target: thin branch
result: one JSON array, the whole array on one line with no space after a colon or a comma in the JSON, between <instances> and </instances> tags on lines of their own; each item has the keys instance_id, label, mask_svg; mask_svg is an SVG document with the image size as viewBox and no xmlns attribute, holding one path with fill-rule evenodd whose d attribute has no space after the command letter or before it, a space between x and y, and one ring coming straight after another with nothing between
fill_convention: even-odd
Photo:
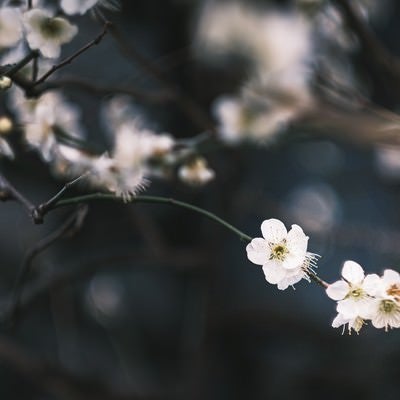
<instances>
[{"instance_id":1,"label":"thin branch","mask_svg":"<svg viewBox=\"0 0 400 400\"><path fill-rule=\"evenodd\" d=\"M337 7L342 13L349 27L357 36L364 52L365 58L369 64L374 65L389 75L390 79L395 81L400 86L400 59L389 52L381 43L368 26L350 0L333 0Z\"/></svg>"},{"instance_id":2,"label":"thin branch","mask_svg":"<svg viewBox=\"0 0 400 400\"><path fill-rule=\"evenodd\" d=\"M33 246L26 255L16 281L13 292L13 298L8 315L6 315L6 318L14 322L17 318L19 310L21 295L24 284L31 269L33 261L37 256L48 248L61 238L75 234L81 228L88 209L86 204L75 212L58 228L53 232Z\"/></svg>"},{"instance_id":3,"label":"thin branch","mask_svg":"<svg viewBox=\"0 0 400 400\"><path fill-rule=\"evenodd\" d=\"M131 203L143 203L166 204L175 206L193 211L206 217L220 224L237 235L242 240L251 242L252 238L246 234L213 213L212 213L194 205L184 202L169 198L153 196L139 196L132 198ZM49 211L56 208L88 202L96 200L109 200L122 202L122 199L111 194L95 193L94 194L90 194L62 200L52 205L52 206L46 210Z\"/></svg>"},{"instance_id":4,"label":"thin branch","mask_svg":"<svg viewBox=\"0 0 400 400\"><path fill-rule=\"evenodd\" d=\"M109 86L100 85L77 77L73 77L69 78L62 78L49 82L43 83L40 88L37 88L37 92L40 94L48 90L64 87L71 87L84 90L95 95L107 95L117 93L128 95L140 101L151 103L163 103L173 101L176 97L174 93L166 90L160 90L154 91L142 90L131 87Z\"/></svg>"},{"instance_id":5,"label":"thin branch","mask_svg":"<svg viewBox=\"0 0 400 400\"><path fill-rule=\"evenodd\" d=\"M61 190L57 193L50 199L44 203L41 204L35 208L35 212L36 212L38 218L39 218L47 213L62 197L70 188L74 186L87 176L90 172L86 172L78 177L71 181L66 183Z\"/></svg>"},{"instance_id":6,"label":"thin branch","mask_svg":"<svg viewBox=\"0 0 400 400\"><path fill-rule=\"evenodd\" d=\"M32 50L31 52L26 55L23 59L4 72L3 75L5 75L11 78L13 77L13 75L19 71L32 60L37 60L37 58L39 54L37 50Z\"/></svg>"},{"instance_id":7,"label":"thin branch","mask_svg":"<svg viewBox=\"0 0 400 400\"><path fill-rule=\"evenodd\" d=\"M4 201L10 200L14 200L20 203L28 212L31 216L35 206L20 192L0 173L0 184L1 200Z\"/></svg>"},{"instance_id":8,"label":"thin branch","mask_svg":"<svg viewBox=\"0 0 400 400\"><path fill-rule=\"evenodd\" d=\"M107 20L104 25L101 33L94 39L84 46L79 50L70 56L59 63L55 65L34 83L33 86L34 87L42 83L50 76L55 72L65 66L72 63L75 59L88 50L92 47L99 44L103 38L107 33L111 25Z\"/></svg>"}]
</instances>

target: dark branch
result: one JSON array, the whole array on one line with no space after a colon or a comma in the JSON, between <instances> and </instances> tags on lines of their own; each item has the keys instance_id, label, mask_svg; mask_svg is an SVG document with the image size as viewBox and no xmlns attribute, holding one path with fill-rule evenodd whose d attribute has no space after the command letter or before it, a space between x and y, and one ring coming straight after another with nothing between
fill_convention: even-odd
<instances>
[{"instance_id":1,"label":"dark branch","mask_svg":"<svg viewBox=\"0 0 400 400\"><path fill-rule=\"evenodd\" d=\"M67 65L72 63L75 59L88 50L92 47L99 44L108 31L111 25L111 22L106 21L103 28L102 32L94 39L84 46L78 51L62 61L58 64L55 65L34 83L33 86L34 87L42 83L50 76L55 72L60 69Z\"/></svg>"}]
</instances>

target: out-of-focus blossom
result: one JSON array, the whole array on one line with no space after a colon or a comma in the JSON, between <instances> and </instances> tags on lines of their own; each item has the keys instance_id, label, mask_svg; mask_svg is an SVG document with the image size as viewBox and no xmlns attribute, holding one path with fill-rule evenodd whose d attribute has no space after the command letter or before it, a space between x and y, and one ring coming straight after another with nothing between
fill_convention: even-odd
<instances>
[{"instance_id":1,"label":"out-of-focus blossom","mask_svg":"<svg viewBox=\"0 0 400 400\"><path fill-rule=\"evenodd\" d=\"M105 155L95 160L92 165L91 173L89 177L90 182L96 187L107 190L122 198L124 201L128 201L146 186L147 182L144 176L144 170L141 165L134 165L124 167L118 164L117 160L106 155Z\"/></svg>"},{"instance_id":2,"label":"out-of-focus blossom","mask_svg":"<svg viewBox=\"0 0 400 400\"><path fill-rule=\"evenodd\" d=\"M70 42L77 33L79 29L74 25L70 24L69 20L59 17L54 17L50 11L43 9L33 9L25 13L23 17L24 26L27 32L27 40L31 49L39 49L43 56L50 58L55 58L59 57L61 50L61 45Z\"/></svg>"},{"instance_id":3,"label":"out-of-focus blossom","mask_svg":"<svg viewBox=\"0 0 400 400\"><path fill-rule=\"evenodd\" d=\"M389 179L393 181L400 181L400 146L378 145L375 150L375 164L378 171L383 177Z\"/></svg>"},{"instance_id":4,"label":"out-of-focus blossom","mask_svg":"<svg viewBox=\"0 0 400 400\"><path fill-rule=\"evenodd\" d=\"M22 37L22 33L21 14L17 9L9 7L2 7L0 10L0 48L9 47L14 46Z\"/></svg>"},{"instance_id":5,"label":"out-of-focus blossom","mask_svg":"<svg viewBox=\"0 0 400 400\"><path fill-rule=\"evenodd\" d=\"M9 134L12 131L13 127L14 126L12 121L9 117L5 116L0 116L0 134L1 136Z\"/></svg>"},{"instance_id":6,"label":"out-of-focus blossom","mask_svg":"<svg viewBox=\"0 0 400 400\"><path fill-rule=\"evenodd\" d=\"M207 183L215 178L215 172L208 167L206 159L202 157L196 157L180 167L178 171L178 175L182 182L194 186L201 186Z\"/></svg>"},{"instance_id":7,"label":"out-of-focus blossom","mask_svg":"<svg viewBox=\"0 0 400 400\"><path fill-rule=\"evenodd\" d=\"M80 14L82 15L86 13L90 9L96 6L98 6L113 10L119 10L119 0L61 0L60 6L66 14L72 15L76 14Z\"/></svg>"},{"instance_id":8,"label":"out-of-focus blossom","mask_svg":"<svg viewBox=\"0 0 400 400\"><path fill-rule=\"evenodd\" d=\"M222 53L236 52L246 56L251 62L251 72L249 80L245 84L239 97L223 97L215 103L215 111L219 124L219 132L222 139L234 143L246 138L264 141L272 137L309 108L312 104L312 97L309 85L309 80L311 72L310 65L313 60L314 52L310 26L307 20L297 13L280 13L256 10L239 3L222 3L208 2L201 15L198 32L199 47Z\"/></svg>"},{"instance_id":9,"label":"out-of-focus blossom","mask_svg":"<svg viewBox=\"0 0 400 400\"><path fill-rule=\"evenodd\" d=\"M270 219L264 221L261 226L263 238L254 238L246 248L248 259L255 264L262 266L265 277L268 282L272 284L277 284L279 290L283 290L293 285L298 282L303 278L309 280L307 272L316 266L316 255L307 251L308 239L299 225L293 225L289 233L282 222L276 219Z\"/></svg>"},{"instance_id":10,"label":"out-of-focus blossom","mask_svg":"<svg viewBox=\"0 0 400 400\"><path fill-rule=\"evenodd\" d=\"M0 137L0 156L4 156L8 158L13 159L14 157L14 153L12 149L6 140Z\"/></svg>"},{"instance_id":11,"label":"out-of-focus blossom","mask_svg":"<svg viewBox=\"0 0 400 400\"><path fill-rule=\"evenodd\" d=\"M12 85L12 81L9 77L5 76L0 76L0 89L1 91L8 90Z\"/></svg>"},{"instance_id":12,"label":"out-of-focus blossom","mask_svg":"<svg viewBox=\"0 0 400 400\"><path fill-rule=\"evenodd\" d=\"M66 102L62 96L57 92L47 92L34 102L23 105L29 109L22 112L25 125L25 139L29 145L38 150L44 160L49 161L51 160L54 147L56 144L56 133L65 134L71 137L81 137L81 129L79 125L79 112L76 107Z\"/></svg>"}]
</instances>

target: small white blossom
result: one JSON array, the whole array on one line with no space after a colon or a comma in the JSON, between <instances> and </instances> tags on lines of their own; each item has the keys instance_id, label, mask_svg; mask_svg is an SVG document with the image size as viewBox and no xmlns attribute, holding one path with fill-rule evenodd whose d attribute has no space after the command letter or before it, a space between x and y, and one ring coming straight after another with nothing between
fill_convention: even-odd
<instances>
[{"instance_id":1,"label":"small white blossom","mask_svg":"<svg viewBox=\"0 0 400 400\"><path fill-rule=\"evenodd\" d=\"M246 248L248 259L255 264L262 266L267 281L272 284L277 284L279 289L283 290L303 279L308 279L307 271L315 267L316 255L311 253L307 252L308 238L304 233L301 227L297 225L293 225L289 233L282 222L276 219L270 219L264 221L261 226L263 238L254 238Z\"/></svg>"},{"instance_id":2,"label":"small white blossom","mask_svg":"<svg viewBox=\"0 0 400 400\"><path fill-rule=\"evenodd\" d=\"M24 25L27 32L27 40L31 49L39 49L43 56L50 58L55 58L59 57L61 50L61 45L70 42L77 33L79 29L74 25L70 24L65 18L55 17L48 10L40 9L33 9L25 13L23 19Z\"/></svg>"},{"instance_id":3,"label":"small white blossom","mask_svg":"<svg viewBox=\"0 0 400 400\"><path fill-rule=\"evenodd\" d=\"M0 10L0 48L9 47L14 46L22 37L22 30L21 17L20 13L17 9L9 7L2 7Z\"/></svg>"},{"instance_id":4,"label":"small white blossom","mask_svg":"<svg viewBox=\"0 0 400 400\"><path fill-rule=\"evenodd\" d=\"M384 328L386 332L390 328L400 328L400 274L393 270L387 268L381 278L379 284L375 286L374 290L375 298L371 306L370 317L372 324L375 328Z\"/></svg>"},{"instance_id":5,"label":"small white blossom","mask_svg":"<svg viewBox=\"0 0 400 400\"><path fill-rule=\"evenodd\" d=\"M205 184L215 178L215 172L207 166L207 161L202 157L196 157L180 167L178 171L178 175L182 182L195 186L200 186Z\"/></svg>"},{"instance_id":6,"label":"small white blossom","mask_svg":"<svg viewBox=\"0 0 400 400\"><path fill-rule=\"evenodd\" d=\"M353 318L347 318L343 315L339 313L335 318L332 323L332 327L337 328L341 326L343 326L343 334L347 324L348 333L351 334L352 330L353 330L358 334L361 329L365 324L365 323L364 319L358 316L357 316Z\"/></svg>"},{"instance_id":7,"label":"small white blossom","mask_svg":"<svg viewBox=\"0 0 400 400\"><path fill-rule=\"evenodd\" d=\"M353 261L346 261L343 266L342 271L342 275L343 279L330 284L326 290L327 295L332 299L338 301L337 306L337 312L342 315L345 319L354 319L358 317L367 318L370 312L371 300L374 289L379 283L380 277L375 274L370 274L365 276L363 268L357 263Z\"/></svg>"}]
</instances>

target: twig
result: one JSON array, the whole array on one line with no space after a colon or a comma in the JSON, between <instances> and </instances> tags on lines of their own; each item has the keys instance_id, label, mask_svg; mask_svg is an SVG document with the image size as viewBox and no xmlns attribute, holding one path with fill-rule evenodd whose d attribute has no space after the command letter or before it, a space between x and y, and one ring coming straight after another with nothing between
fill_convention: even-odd
<instances>
[{"instance_id":1,"label":"twig","mask_svg":"<svg viewBox=\"0 0 400 400\"><path fill-rule=\"evenodd\" d=\"M86 172L78 177L71 181L66 183L61 190L52 197L52 198L36 207L35 208L34 212L36 216L37 219L42 219L43 221L43 216L60 200L65 193L67 191L83 179L90 173Z\"/></svg>"},{"instance_id":2,"label":"twig","mask_svg":"<svg viewBox=\"0 0 400 400\"><path fill-rule=\"evenodd\" d=\"M79 50L70 56L59 63L55 65L34 83L33 86L34 87L42 83L50 76L55 72L65 66L71 63L78 57L92 47L99 44L108 31L111 25L107 20L104 25L101 33L94 39L84 46Z\"/></svg>"},{"instance_id":3,"label":"twig","mask_svg":"<svg viewBox=\"0 0 400 400\"><path fill-rule=\"evenodd\" d=\"M3 75L5 75L11 78L12 78L14 74L18 72L20 70L32 60L36 60L39 54L37 50L32 50L31 52L26 55L23 59L4 72Z\"/></svg>"},{"instance_id":4,"label":"twig","mask_svg":"<svg viewBox=\"0 0 400 400\"><path fill-rule=\"evenodd\" d=\"M359 14L350 0L333 0L342 13L349 27L357 36L364 51L365 58L369 64L374 65L387 74L389 74L390 79L395 81L397 85L400 85L400 59L389 52L380 42Z\"/></svg>"},{"instance_id":5,"label":"twig","mask_svg":"<svg viewBox=\"0 0 400 400\"><path fill-rule=\"evenodd\" d=\"M201 208L188 203L169 198L153 196L139 196L132 198L131 203L146 203L165 204L172 205L190 210L200 214L222 225L236 234L241 239L245 241L250 241L253 239L246 234L213 213L212 213ZM111 194L95 193L57 201L59 202L53 203L51 207L46 210L49 211L56 208L77 204L89 202L95 200L109 200L122 202L122 199Z\"/></svg>"},{"instance_id":6,"label":"twig","mask_svg":"<svg viewBox=\"0 0 400 400\"><path fill-rule=\"evenodd\" d=\"M0 185L1 197L0 195L2 201L13 200L19 202L28 212L31 216L35 206L21 193L0 173Z\"/></svg>"},{"instance_id":7,"label":"twig","mask_svg":"<svg viewBox=\"0 0 400 400\"><path fill-rule=\"evenodd\" d=\"M76 233L81 228L88 209L87 205L83 205L83 207L79 207L77 211L64 222L60 227L43 239L41 240L32 247L27 254L24 260L16 281L13 292L13 298L8 315L6 315L6 319L15 322L18 316L21 295L22 289L32 265L34 258L47 249L58 240L66 236L70 236Z\"/></svg>"},{"instance_id":8,"label":"twig","mask_svg":"<svg viewBox=\"0 0 400 400\"><path fill-rule=\"evenodd\" d=\"M80 78L73 77L69 78L62 78L44 83L36 90L40 94L48 90L64 87L73 87L87 91L96 95L107 95L117 93L128 95L138 100L149 103L163 103L171 101L175 99L175 94L166 90L151 91L138 89L131 87L109 86L104 86Z\"/></svg>"}]
</instances>

